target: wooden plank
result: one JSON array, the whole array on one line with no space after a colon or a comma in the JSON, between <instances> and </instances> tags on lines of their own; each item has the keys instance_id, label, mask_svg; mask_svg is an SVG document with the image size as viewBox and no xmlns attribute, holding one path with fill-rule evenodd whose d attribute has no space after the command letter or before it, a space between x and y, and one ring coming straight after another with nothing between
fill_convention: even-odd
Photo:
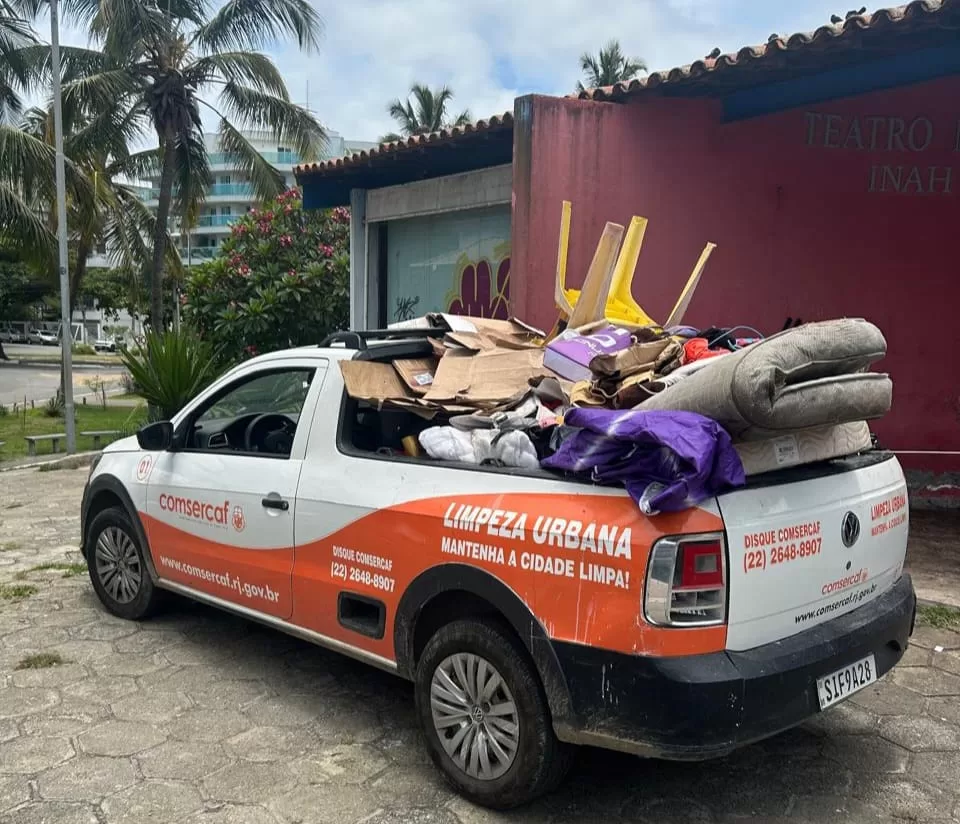
<instances>
[{"instance_id":1,"label":"wooden plank","mask_svg":"<svg viewBox=\"0 0 960 824\"><path fill-rule=\"evenodd\" d=\"M592 261L587 273L585 282L570 318L568 326L573 329L604 319L606 300L609 293L620 245L624 232L624 225L608 222L605 226Z\"/></svg>"}]
</instances>

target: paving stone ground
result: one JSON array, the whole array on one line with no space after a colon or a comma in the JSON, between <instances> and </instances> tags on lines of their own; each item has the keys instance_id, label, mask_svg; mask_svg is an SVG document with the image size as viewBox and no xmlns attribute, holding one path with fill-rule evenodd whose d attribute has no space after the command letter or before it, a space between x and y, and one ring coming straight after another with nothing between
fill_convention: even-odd
<instances>
[{"instance_id":1,"label":"paving stone ground","mask_svg":"<svg viewBox=\"0 0 960 824\"><path fill-rule=\"evenodd\" d=\"M902 665L878 685L802 727L718 761L696 765L653 762L596 750L583 750L565 786L549 798L510 814L495 814L463 802L446 787L428 761L416 727L411 686L391 676L243 620L180 599L160 617L140 624L117 620L101 610L84 573L64 578L64 570L28 571L41 564L78 562L79 503L86 469L53 472L21 471L0 473L0 582L32 584L37 593L20 601L0 600L0 823L139 824L146 822L209 824L351 824L432 824L652 822L917 822L929 824L960 820L960 634L920 627ZM67 662L47 669L15 670L25 655L57 653Z\"/></svg>"}]
</instances>

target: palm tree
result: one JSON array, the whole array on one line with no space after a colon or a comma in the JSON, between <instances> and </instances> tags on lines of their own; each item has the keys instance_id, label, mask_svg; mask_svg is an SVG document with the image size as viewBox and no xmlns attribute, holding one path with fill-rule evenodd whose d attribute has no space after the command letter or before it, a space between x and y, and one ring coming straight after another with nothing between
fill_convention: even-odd
<instances>
[{"instance_id":1,"label":"palm tree","mask_svg":"<svg viewBox=\"0 0 960 824\"><path fill-rule=\"evenodd\" d=\"M147 164L156 163L156 150L131 156L123 139L123 127L114 122L118 113L111 111L96 117L64 107L64 150L66 161L69 240L76 262L70 270L70 314L86 273L88 258L99 241L108 246L114 266L146 268L153 253L143 238L154 236L156 219L131 186L120 180L141 177ZM0 156L5 159L0 181L0 212L4 245L49 271L56 271L58 250L56 230L53 117L50 111L35 107L26 111L17 127L0 124ZM167 261L179 269L180 260L171 245Z\"/></svg>"},{"instance_id":2,"label":"palm tree","mask_svg":"<svg viewBox=\"0 0 960 824\"><path fill-rule=\"evenodd\" d=\"M269 131L284 145L291 146L307 161L317 159L325 143L325 131L307 110L291 102L286 86L274 62L256 49L291 35L304 50L317 47L322 24L308 0L228 0L212 15L207 0L66 0L65 7L90 34L93 48L62 48L64 72L78 78L63 85L64 108L89 106L98 111L116 111L114 122L132 137L154 132L160 146L151 158L142 154L129 156L131 164L154 162L160 176L150 269L152 326L161 328L163 315L162 286L168 241L167 228L172 208L187 221L196 215L211 177L203 139L201 112L205 108L218 119L220 148L248 176L257 196L272 198L284 190L284 179L243 134L241 128ZM19 50L37 83L49 76L49 49L40 45ZM214 94L217 103L206 102Z\"/></svg>"},{"instance_id":3,"label":"palm tree","mask_svg":"<svg viewBox=\"0 0 960 824\"><path fill-rule=\"evenodd\" d=\"M14 121L22 111L22 102L16 88L22 85L24 78L24 65L17 58L19 50L36 42L35 35L30 23L36 12L34 0L0 0L0 123L8 124Z\"/></svg>"},{"instance_id":4,"label":"palm tree","mask_svg":"<svg viewBox=\"0 0 960 824\"><path fill-rule=\"evenodd\" d=\"M587 83L578 82L576 91L581 92L588 88L594 88L611 86L619 82L626 82L635 78L639 73L647 71L647 66L641 58L624 56L618 40L612 40L595 56L588 52L582 54L580 60L581 70Z\"/></svg>"},{"instance_id":5,"label":"palm tree","mask_svg":"<svg viewBox=\"0 0 960 824\"><path fill-rule=\"evenodd\" d=\"M453 92L446 86L441 87L435 91L427 86L415 83L409 92L414 101L396 99L388 105L388 113L399 124L400 134L390 133L381 137L381 142L393 142L409 136L432 133L451 126L463 126L471 121L469 110L465 110L452 119L447 117L447 108L453 97Z\"/></svg>"}]
</instances>

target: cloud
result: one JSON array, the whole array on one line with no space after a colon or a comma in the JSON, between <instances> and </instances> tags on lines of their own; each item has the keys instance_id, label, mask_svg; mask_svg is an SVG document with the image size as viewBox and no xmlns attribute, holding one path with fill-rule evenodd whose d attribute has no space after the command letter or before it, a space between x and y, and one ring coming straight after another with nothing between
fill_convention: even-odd
<instances>
[{"instance_id":1,"label":"cloud","mask_svg":"<svg viewBox=\"0 0 960 824\"><path fill-rule=\"evenodd\" d=\"M324 19L326 32L319 53L305 55L292 46L277 45L270 51L284 75L293 100L308 104L326 126L353 140L374 140L395 127L386 110L389 100L405 96L412 82L449 86L455 91L454 112L467 108L476 119L512 110L515 97L529 93L568 94L579 79L579 56L585 51L595 52L611 38L618 38L626 54L641 57L652 70L666 69L702 58L718 45L724 52L767 41L769 34L810 30L824 24L837 8L835 0L804 0L787 5L761 0L641 0L601 7L578 0L352 0L348 4L312 1ZM65 22L63 42L86 45L86 34Z\"/></svg>"},{"instance_id":2,"label":"cloud","mask_svg":"<svg viewBox=\"0 0 960 824\"><path fill-rule=\"evenodd\" d=\"M394 127L385 109L390 98L403 97L414 81L453 88L457 110L467 107L476 118L512 109L514 97L527 93L568 94L580 78L578 60L583 51L594 52L613 37L619 39L626 53L643 58L651 69L665 69L701 58L717 46L726 51L765 41L772 32L792 33L826 24L836 0L809 0L786 7L763 0L638 0L603 8L578 0L356 0L343 4L315 4L325 19L326 33L320 54L304 55L288 48L274 53L295 98L304 102L309 79L311 107L326 124L350 139L375 139Z\"/></svg>"}]
</instances>

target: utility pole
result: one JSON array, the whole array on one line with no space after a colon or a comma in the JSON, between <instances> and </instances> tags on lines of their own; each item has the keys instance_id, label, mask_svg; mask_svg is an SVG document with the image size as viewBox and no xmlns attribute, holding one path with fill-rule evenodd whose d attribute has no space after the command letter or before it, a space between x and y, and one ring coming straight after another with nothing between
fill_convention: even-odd
<instances>
[{"instance_id":1,"label":"utility pole","mask_svg":"<svg viewBox=\"0 0 960 824\"><path fill-rule=\"evenodd\" d=\"M72 364L72 331L70 305L70 288L68 266L68 241L65 184L65 161L63 147L63 133L61 87L61 70L59 40L58 0L50 0L51 46L51 63L53 87L54 122L56 156L55 160L59 254L59 272L61 308L62 387L64 402L67 453L76 453L76 438L73 393Z\"/></svg>"}]
</instances>

